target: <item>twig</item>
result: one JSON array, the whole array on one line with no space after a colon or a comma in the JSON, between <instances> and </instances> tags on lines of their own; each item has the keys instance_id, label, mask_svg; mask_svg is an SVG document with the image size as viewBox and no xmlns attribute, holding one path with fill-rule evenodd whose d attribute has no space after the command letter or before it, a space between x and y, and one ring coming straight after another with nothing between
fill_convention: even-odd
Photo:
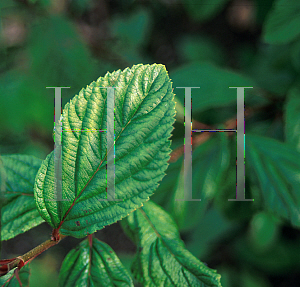
<instances>
[{"instance_id":1,"label":"twig","mask_svg":"<svg viewBox=\"0 0 300 287\"><path fill-rule=\"evenodd\" d=\"M51 247L59 243L62 239L66 237L65 235L60 235L60 239L57 241L52 240L48 240L39 245L23 255L15 258L9 259L0 260L0 277L5 275L6 274L11 270L17 267L20 269L26 264L33 259Z\"/></svg>"}]
</instances>

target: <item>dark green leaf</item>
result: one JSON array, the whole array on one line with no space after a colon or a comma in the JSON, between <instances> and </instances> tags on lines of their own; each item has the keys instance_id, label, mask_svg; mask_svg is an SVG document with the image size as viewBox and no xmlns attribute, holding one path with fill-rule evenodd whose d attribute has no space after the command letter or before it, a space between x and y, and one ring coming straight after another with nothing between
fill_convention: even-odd
<instances>
[{"instance_id":1,"label":"dark green leaf","mask_svg":"<svg viewBox=\"0 0 300 287\"><path fill-rule=\"evenodd\" d=\"M120 42L122 49L131 49L136 48L142 45L148 38L150 30L150 25L151 25L149 12L145 10L139 10L132 14L126 18L119 17L115 17L112 21L112 30L113 34L117 37Z\"/></svg>"},{"instance_id":2,"label":"dark green leaf","mask_svg":"<svg viewBox=\"0 0 300 287\"><path fill-rule=\"evenodd\" d=\"M143 207L132 213L121 222L125 232L127 232L137 245L138 252L132 266L133 273L137 279L144 287L169 286L194 286L192 287L201 286L221 286L220 277L215 270L209 268L190 253L185 247L181 239L176 225L172 218L160 207L149 200Z\"/></svg>"},{"instance_id":3,"label":"dark green leaf","mask_svg":"<svg viewBox=\"0 0 300 287\"><path fill-rule=\"evenodd\" d=\"M28 53L30 57L31 71L36 78L46 86L53 87L69 87L73 94L79 90L90 78L95 76L95 63L91 56L89 51L76 30L74 24L65 17L52 15L41 19L31 28L28 46Z\"/></svg>"},{"instance_id":4,"label":"dark green leaf","mask_svg":"<svg viewBox=\"0 0 300 287\"><path fill-rule=\"evenodd\" d=\"M87 239L81 242L77 248L70 251L64 260L60 271L59 282L59 286L65 287L82 286L95 286L99 287L114 286L133 286L132 280L126 269L124 267L115 253L107 244L95 238L94 237L90 243Z\"/></svg>"},{"instance_id":5,"label":"dark green leaf","mask_svg":"<svg viewBox=\"0 0 300 287\"><path fill-rule=\"evenodd\" d=\"M253 248L259 251L265 251L269 249L273 246L276 241L277 237L278 237L279 231L278 219L266 212L257 212L253 217L250 224L249 232L250 236L249 237L251 241Z\"/></svg>"},{"instance_id":6,"label":"dark green leaf","mask_svg":"<svg viewBox=\"0 0 300 287\"><path fill-rule=\"evenodd\" d=\"M204 21L209 19L216 15L217 13L221 12L228 0L184 0L183 3L186 10L193 19L196 20Z\"/></svg>"},{"instance_id":7,"label":"dark green leaf","mask_svg":"<svg viewBox=\"0 0 300 287\"><path fill-rule=\"evenodd\" d=\"M296 88L294 88L289 91L285 108L285 136L286 142L288 142L300 152L300 90Z\"/></svg>"},{"instance_id":8,"label":"dark green leaf","mask_svg":"<svg viewBox=\"0 0 300 287\"><path fill-rule=\"evenodd\" d=\"M229 158L228 139L226 133L214 133L213 137L196 148L193 149L192 168L192 178L193 182L192 186L193 194L193 199L201 199L201 202L197 202L179 201L173 200L171 215L172 214L181 229L187 229L196 224L204 211L210 199L214 197L218 189L225 172L229 164ZM182 169L177 181L177 186L174 193L175 199L184 199L184 175L183 171L184 167L184 161L182 161Z\"/></svg>"},{"instance_id":9,"label":"dark green leaf","mask_svg":"<svg viewBox=\"0 0 300 287\"><path fill-rule=\"evenodd\" d=\"M137 65L127 69L107 74L91 84L72 99L64 108L62 126L64 131L62 137L62 198L68 201L56 201L54 186L54 153L49 154L39 170L35 186L35 198L41 215L54 229L59 227L62 234L78 237L83 237L119 220L141 206L144 201L148 200L158 186L158 182L163 178L170 152L170 137L175 114L175 103L173 99L172 86L165 67L161 65ZM106 132L86 132L86 130L106 130L107 121L106 89L101 88L111 86L119 87L115 93L115 197L122 201L99 201L106 199L106 175L107 149Z\"/></svg>"},{"instance_id":10,"label":"dark green leaf","mask_svg":"<svg viewBox=\"0 0 300 287\"><path fill-rule=\"evenodd\" d=\"M5 190L4 194L5 202L2 208L2 215L1 219L2 227L1 234L2 240L7 240L12 238L23 232L27 231L40 224L44 221L39 214L35 203L33 191L34 182L36 174L43 161L32 156L22 155L3 155L1 157L5 173L6 182L5 183Z\"/></svg>"},{"instance_id":11,"label":"dark green leaf","mask_svg":"<svg viewBox=\"0 0 300 287\"><path fill-rule=\"evenodd\" d=\"M261 45L249 65L245 68L251 77L257 84L261 88L271 92L273 97L277 95L284 96L289 88L293 83L295 79L295 72L291 64L290 57L290 49L289 45Z\"/></svg>"},{"instance_id":12,"label":"dark green leaf","mask_svg":"<svg viewBox=\"0 0 300 287\"><path fill-rule=\"evenodd\" d=\"M282 0L277 0L274 5L272 10L269 13L265 22L263 29L263 38L267 43L274 44L284 44L292 41L300 35L300 28L299 30L300 22L300 2L297 0L288 0L290 1Z\"/></svg>"},{"instance_id":13,"label":"dark green leaf","mask_svg":"<svg viewBox=\"0 0 300 287\"><path fill-rule=\"evenodd\" d=\"M5 197L4 195L6 187L6 178L5 171L2 160L2 158L0 155L0 257L1 259L2 241L2 208L4 205L5 201Z\"/></svg>"},{"instance_id":14,"label":"dark green leaf","mask_svg":"<svg viewBox=\"0 0 300 287\"><path fill-rule=\"evenodd\" d=\"M216 64L224 64L224 53L220 46L211 39L206 37L185 36L180 39L178 43L180 50L180 54L183 58L189 62L199 61L209 61Z\"/></svg>"},{"instance_id":15,"label":"dark green leaf","mask_svg":"<svg viewBox=\"0 0 300 287\"><path fill-rule=\"evenodd\" d=\"M247 133L245 142L246 144L245 150L246 154L246 163L251 169L251 175L255 176L260 186L260 193L253 196L254 200L260 202L264 207L267 210L282 218L289 220L294 226L300 227L300 192L300 153L288 145L273 139L254 135Z\"/></svg>"}]
</instances>

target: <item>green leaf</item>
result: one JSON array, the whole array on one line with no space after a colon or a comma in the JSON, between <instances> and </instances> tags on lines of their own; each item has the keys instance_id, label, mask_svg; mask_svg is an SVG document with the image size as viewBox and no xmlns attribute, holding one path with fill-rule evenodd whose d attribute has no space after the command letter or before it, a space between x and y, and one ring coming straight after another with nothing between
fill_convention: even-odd
<instances>
[{"instance_id":1,"label":"green leaf","mask_svg":"<svg viewBox=\"0 0 300 287\"><path fill-rule=\"evenodd\" d=\"M35 186L35 197L38 208L42 217L52 226L59 229L62 234L78 237L83 237L119 220L141 206L153 193L162 179L166 170L170 152L170 137L175 114L175 104L170 80L164 66L155 64L150 66L140 64L124 70L108 73L82 90L65 107L63 113L62 127L65 131L62 135L62 198L68 201L55 201L54 192L54 152L50 153L42 164L37 176ZM106 199L106 180L107 144L105 132L86 132L93 130L106 130L107 107L106 102L107 93L105 88L110 86L119 87L115 92L115 198L122 201L99 201Z\"/></svg>"},{"instance_id":2,"label":"green leaf","mask_svg":"<svg viewBox=\"0 0 300 287\"><path fill-rule=\"evenodd\" d=\"M174 194L174 200L172 200L172 214L182 231L190 228L198 222L206 208L210 198L211 199L215 196L225 172L229 165L229 154L230 156L228 138L224 133L214 133L213 137L196 148L193 149L192 168L192 182L193 199L201 199L201 202L176 201L176 199L184 199L184 160L182 160L182 167L180 175L178 177L177 185Z\"/></svg>"},{"instance_id":3,"label":"green leaf","mask_svg":"<svg viewBox=\"0 0 300 287\"><path fill-rule=\"evenodd\" d=\"M291 144L294 147L300 152L300 90L297 88L295 88L290 90L287 97L287 101L285 107L285 136L286 142Z\"/></svg>"},{"instance_id":4,"label":"green leaf","mask_svg":"<svg viewBox=\"0 0 300 287\"><path fill-rule=\"evenodd\" d=\"M137 245L138 252L133 263L132 268L133 274L144 287L153 286L221 286L220 277L215 270L209 268L190 253L185 247L183 241L182 242L176 225L172 218L160 207L149 200L143 207L132 213L121 222L124 229Z\"/></svg>"},{"instance_id":5,"label":"green leaf","mask_svg":"<svg viewBox=\"0 0 300 287\"><path fill-rule=\"evenodd\" d=\"M178 42L179 49L180 53L185 61L192 62L198 61L201 62L205 61L209 61L216 64L224 64L225 60L224 59L224 53L220 45L213 40L207 37L201 36L196 37L194 36L185 36L181 38Z\"/></svg>"},{"instance_id":6,"label":"green leaf","mask_svg":"<svg viewBox=\"0 0 300 287\"><path fill-rule=\"evenodd\" d=\"M288 0L290 1L282 0L277 0L274 4L273 9L269 13L263 27L263 38L265 42L272 44L285 44L292 41L297 38L300 34L300 28L299 30L300 22L300 2L297 0Z\"/></svg>"},{"instance_id":7,"label":"green leaf","mask_svg":"<svg viewBox=\"0 0 300 287\"><path fill-rule=\"evenodd\" d=\"M73 23L69 21L65 17L53 15L42 18L31 27L28 42L28 53L31 67L30 71L34 76L39 78L39 82L43 82L44 86L53 87L71 87L63 94L72 93L72 95L82 87L88 81L95 76L95 63L90 54L88 49L78 33ZM51 61L48 59L54 59ZM42 2L47 2L44 0ZM45 3L40 4L45 5Z\"/></svg>"},{"instance_id":8,"label":"green leaf","mask_svg":"<svg viewBox=\"0 0 300 287\"><path fill-rule=\"evenodd\" d=\"M2 277L0 277L0 286L5 287L20 287L20 285L14 273L16 270L16 268L12 270L4 276ZM29 264L24 265L19 271L19 277L23 287L27 287L29 286L29 282L30 272Z\"/></svg>"},{"instance_id":9,"label":"green leaf","mask_svg":"<svg viewBox=\"0 0 300 287\"><path fill-rule=\"evenodd\" d=\"M99 287L114 286L133 286L132 280L125 267L124 267L115 253L107 244L93 237L92 242L84 240L74 249L69 252L63 261L59 277L59 286L67 287L80 286L95 286Z\"/></svg>"},{"instance_id":10,"label":"green leaf","mask_svg":"<svg viewBox=\"0 0 300 287\"><path fill-rule=\"evenodd\" d=\"M143 43L149 39L149 35L151 24L149 11L145 10L139 10L128 16L125 18L119 16L114 18L112 21L112 33L119 39L122 48L129 49L133 49L137 48L143 44Z\"/></svg>"},{"instance_id":11,"label":"green leaf","mask_svg":"<svg viewBox=\"0 0 300 287\"><path fill-rule=\"evenodd\" d=\"M186 10L193 19L196 20L204 21L215 16L216 15L221 12L228 0L184 0L183 3Z\"/></svg>"},{"instance_id":12,"label":"green leaf","mask_svg":"<svg viewBox=\"0 0 300 287\"><path fill-rule=\"evenodd\" d=\"M119 58L131 63L144 62L148 62L148 60L145 61L144 57L141 52L141 48L147 45L147 43L151 38L150 34L152 26L151 16L149 10L142 9L133 12L126 16L126 17L118 15L112 19L111 26L112 33L114 37L113 41L106 43L108 44L107 48L111 53L112 51L119 56Z\"/></svg>"},{"instance_id":13,"label":"green leaf","mask_svg":"<svg viewBox=\"0 0 300 287\"><path fill-rule=\"evenodd\" d=\"M233 222L228 220L218 209L211 207L207 211L201 219L190 234L189 238L187 242L187 247L196 257L201 258L205 257L206 259L210 254L214 254L215 247L217 249L218 242L222 242L229 234L231 234L236 226ZM198 202L198 208L201 208L202 202Z\"/></svg>"},{"instance_id":14,"label":"green leaf","mask_svg":"<svg viewBox=\"0 0 300 287\"><path fill-rule=\"evenodd\" d=\"M0 158L0 257L1 259L2 241L2 208L4 205L5 199L4 195L6 186L6 178L5 171L2 160L1 155Z\"/></svg>"},{"instance_id":15,"label":"green leaf","mask_svg":"<svg viewBox=\"0 0 300 287\"><path fill-rule=\"evenodd\" d=\"M299 39L292 44L291 46L290 57L290 61L298 73L300 72L300 36Z\"/></svg>"},{"instance_id":16,"label":"green leaf","mask_svg":"<svg viewBox=\"0 0 300 287\"><path fill-rule=\"evenodd\" d=\"M300 227L300 192L300 153L286 144L280 142L273 139L254 135L248 133L245 141L246 163L252 171L250 175L254 175L260 186L260 193L253 195L254 200L262 203L265 209L282 218L289 220L295 227Z\"/></svg>"},{"instance_id":17,"label":"green leaf","mask_svg":"<svg viewBox=\"0 0 300 287\"><path fill-rule=\"evenodd\" d=\"M266 251L271 247L275 245L279 232L278 219L266 212L257 212L253 217L250 224L249 233L249 238L251 242L252 247L259 251Z\"/></svg>"},{"instance_id":18,"label":"green leaf","mask_svg":"<svg viewBox=\"0 0 300 287\"><path fill-rule=\"evenodd\" d=\"M177 98L183 105L185 93L184 89L176 89L176 87L200 87L200 89L192 89L192 103L193 105L192 110L193 114L211 108L221 107L237 102L237 94L236 89L228 89L231 87L246 86L244 87L254 86L254 83L248 78L244 76L228 70L220 68L210 63L196 63L194 64L190 64L173 71L170 75L175 89ZM245 100L247 95L249 89L245 89Z\"/></svg>"},{"instance_id":19,"label":"green leaf","mask_svg":"<svg viewBox=\"0 0 300 287\"><path fill-rule=\"evenodd\" d=\"M296 75L295 71L291 64L291 54L289 45L261 45L252 60L250 64L245 68L250 77L254 80L261 89L265 89L271 92L273 97L277 95L284 96L289 88L294 83Z\"/></svg>"},{"instance_id":20,"label":"green leaf","mask_svg":"<svg viewBox=\"0 0 300 287\"><path fill-rule=\"evenodd\" d=\"M6 180L5 184L6 188L4 194L5 202L2 208L1 225L2 223L1 236L1 240L7 240L13 238L18 235L35 227L44 221L39 214L35 203L33 191L34 182L36 174L43 161L32 156L22 155L3 155L1 158L5 172Z\"/></svg>"}]
</instances>

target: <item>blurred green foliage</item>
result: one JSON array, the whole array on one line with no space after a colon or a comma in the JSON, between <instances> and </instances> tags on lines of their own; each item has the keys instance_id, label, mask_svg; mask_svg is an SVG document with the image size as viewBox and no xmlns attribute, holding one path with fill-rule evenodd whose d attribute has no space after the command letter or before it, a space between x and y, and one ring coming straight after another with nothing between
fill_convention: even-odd
<instances>
[{"instance_id":1,"label":"blurred green foliage","mask_svg":"<svg viewBox=\"0 0 300 287\"><path fill-rule=\"evenodd\" d=\"M178 225L183 239L192 253L222 275L221 281L223 287L240 287L299 286L300 270L300 198L300 13L300 2L296 0L287 1L281 0L216 0L212 1L180 0L127 1L123 0L104 1L88 0L0 0L0 154L22 153L36 156L42 159L54 148L52 136L54 105L54 91L45 87L61 86L72 87L62 91L64 104L90 82L110 71L141 63L160 63L165 64L172 80L177 103L177 120L173 134L173 150L183 145L184 133L184 90L175 87L190 86L202 88L192 90L192 105L193 126L197 126L200 122L214 128L224 128L229 120L234 120L236 116L236 90L227 88L231 86L254 86L245 92L246 165L246 198L255 198L254 202L227 202L235 193L236 137L217 133L193 148L193 198L201 198L202 202L183 202L174 200L183 197L183 153L170 163L166 175L152 199L170 212ZM54 286L58 279L59 265L51 256L31 264L31 286ZM134 256L121 249L119 256L128 266ZM4 240L2 257L15 257L15 251L6 249ZM11 240L17 247L22 241L22 234ZM119 249L121 238L114 248Z\"/></svg>"}]
</instances>

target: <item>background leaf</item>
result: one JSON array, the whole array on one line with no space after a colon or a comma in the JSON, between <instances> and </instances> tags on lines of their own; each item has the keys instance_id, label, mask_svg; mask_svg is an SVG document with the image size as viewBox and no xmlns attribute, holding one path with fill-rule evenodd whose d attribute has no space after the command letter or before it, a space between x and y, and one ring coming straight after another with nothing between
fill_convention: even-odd
<instances>
[{"instance_id":1,"label":"background leaf","mask_svg":"<svg viewBox=\"0 0 300 287\"><path fill-rule=\"evenodd\" d=\"M4 194L5 202L2 208L1 224L2 222L1 237L2 240L7 240L12 238L23 232L27 231L40 224L44 221L39 214L34 200L33 187L36 174L42 162L43 161L32 156L22 155L1 155L6 178L6 188Z\"/></svg>"},{"instance_id":2,"label":"background leaf","mask_svg":"<svg viewBox=\"0 0 300 287\"><path fill-rule=\"evenodd\" d=\"M285 136L286 142L291 144L294 147L300 152L300 90L296 88L294 88L289 91L287 100L285 108Z\"/></svg>"},{"instance_id":3,"label":"background leaf","mask_svg":"<svg viewBox=\"0 0 300 287\"><path fill-rule=\"evenodd\" d=\"M171 214L174 218L179 226L180 230L187 230L197 223L202 216L209 202L215 195L218 190L220 185L224 179L224 173L229 165L229 159L230 153L228 147L228 139L226 133L214 133L213 137L196 148L193 149L193 156L192 160L193 164L192 171L193 189L193 199L201 199L201 202L176 201L176 199L184 199L184 176L183 172L184 168L184 161L182 161L182 168L177 180L177 185L174 191L174 197L172 201L172 207Z\"/></svg>"},{"instance_id":4,"label":"background leaf","mask_svg":"<svg viewBox=\"0 0 300 287\"><path fill-rule=\"evenodd\" d=\"M296 0L288 0L290 1L282 0L276 0L274 5L268 16L263 28L263 38L267 43L274 44L284 44L292 41L300 35L300 31L298 28L300 25L300 2Z\"/></svg>"},{"instance_id":5,"label":"background leaf","mask_svg":"<svg viewBox=\"0 0 300 287\"><path fill-rule=\"evenodd\" d=\"M300 153L286 144L280 142L272 139L247 133L245 142L246 162L250 169L246 174L253 175L252 180L258 180L260 187L260 192L252 195L254 199L260 203L267 210L280 217L288 220L295 226L300 227L300 212L299 208L300 204Z\"/></svg>"},{"instance_id":6,"label":"background leaf","mask_svg":"<svg viewBox=\"0 0 300 287\"><path fill-rule=\"evenodd\" d=\"M206 0L184 0L183 3L186 10L194 20L199 20L204 21L214 16L221 11L224 7L228 0L210 0L212 1Z\"/></svg>"},{"instance_id":7,"label":"background leaf","mask_svg":"<svg viewBox=\"0 0 300 287\"><path fill-rule=\"evenodd\" d=\"M39 82L45 83L46 86L55 87L70 87L69 93L74 94L92 78L96 76L95 69L95 61L92 59L89 51L78 34L73 24L65 18L57 15L52 15L34 24L29 37L30 43L28 47L28 51L30 58L31 72Z\"/></svg>"},{"instance_id":8,"label":"background leaf","mask_svg":"<svg viewBox=\"0 0 300 287\"><path fill-rule=\"evenodd\" d=\"M97 80L84 89L64 107L62 125L64 131L62 137L62 172L63 186L62 197L69 201L55 201L54 192L54 165L53 152L47 156L40 169L35 183L35 198L42 217L54 228L60 228L62 234L81 237L91 234L107 225L111 224L126 216L132 211L141 206L142 202L146 201L157 187L159 181L163 178L170 152L170 137L175 114L175 103L170 80L164 65L137 65L123 71L117 71ZM106 133L94 132L84 132L91 129L106 130L106 90L100 87L118 86L115 95L115 197L123 201L99 201L106 198L106 162L107 152Z\"/></svg>"},{"instance_id":9,"label":"background leaf","mask_svg":"<svg viewBox=\"0 0 300 287\"><path fill-rule=\"evenodd\" d=\"M141 284L146 287L151 286L220 286L220 275L216 274L216 271L209 268L195 257L184 247L184 243L181 241L177 227L172 218L161 207L150 201L142 207L121 221L124 230L133 240L137 245L138 251L132 266L132 270L134 275Z\"/></svg>"},{"instance_id":10,"label":"background leaf","mask_svg":"<svg viewBox=\"0 0 300 287\"><path fill-rule=\"evenodd\" d=\"M97 286L101 287L112 286L133 286L133 282L128 273L113 250L105 243L93 237L91 244L89 244L89 240L85 239L74 249L70 251L64 260L60 271L59 286L67 287L80 286Z\"/></svg>"},{"instance_id":11,"label":"background leaf","mask_svg":"<svg viewBox=\"0 0 300 287\"><path fill-rule=\"evenodd\" d=\"M236 89L229 89L228 87L246 86L245 87L253 86L254 82L245 76L236 73L225 69L220 68L210 63L206 62L207 63L185 65L170 73L170 76L173 82L177 98L184 104L184 89L176 89L176 87L200 87L200 89L192 89L192 108L193 114L214 107L222 107L236 102L237 96ZM248 94L249 89L245 89L245 101Z\"/></svg>"}]
</instances>

